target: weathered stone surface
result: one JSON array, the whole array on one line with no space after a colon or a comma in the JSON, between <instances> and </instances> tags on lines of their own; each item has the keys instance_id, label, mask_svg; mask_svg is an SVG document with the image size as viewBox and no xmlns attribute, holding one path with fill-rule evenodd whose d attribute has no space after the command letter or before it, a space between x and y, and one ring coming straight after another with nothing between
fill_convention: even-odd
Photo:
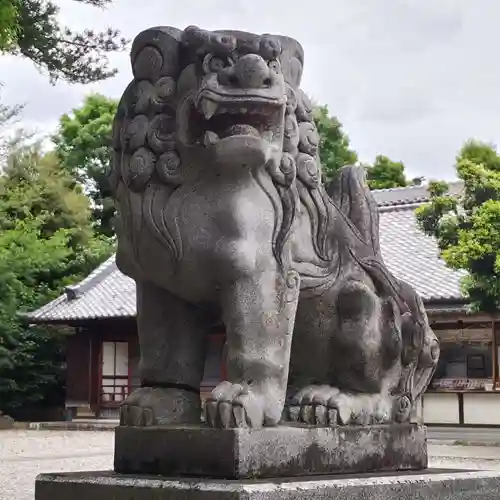
<instances>
[{"instance_id":1,"label":"weathered stone surface","mask_svg":"<svg viewBox=\"0 0 500 500\"><path fill-rule=\"evenodd\" d=\"M199 392L205 364L206 337L215 322L223 323L227 337L227 378L213 391L206 404L206 425L223 428L273 426L280 421L286 401L291 405L284 415L291 421L314 425L364 425L410 421L411 409L431 380L439 355L438 341L430 327L423 305L415 290L391 274L381 256L377 207L360 166L345 166L327 189L323 184L318 135L309 98L300 87L305 55L299 41L284 36L227 31L208 31L192 26L183 30L161 26L145 30L134 39L130 55L133 77L119 104L113 130L114 159L109 178L116 202L117 265L137 283L137 319L141 355L140 374L142 387L130 394L122 408L121 423L133 427L199 423L201 410Z\"/></svg>"},{"instance_id":2,"label":"weathered stone surface","mask_svg":"<svg viewBox=\"0 0 500 500\"><path fill-rule=\"evenodd\" d=\"M182 500L385 500L477 500L497 500L500 489L500 472L472 472L437 470L422 474L416 473L353 477L348 476L332 478L303 480L263 481L237 481L185 479L181 480L145 477L124 476L108 472L93 473L45 474L37 477L35 500Z\"/></svg>"},{"instance_id":3,"label":"weathered stone surface","mask_svg":"<svg viewBox=\"0 0 500 500\"><path fill-rule=\"evenodd\" d=\"M115 470L120 473L157 474L170 477L181 476L215 477L229 479L266 478L320 474L405 470L421 470L427 467L426 427L409 424L385 426L320 428L314 427L282 426L257 430L241 429L216 429L205 427L120 427L116 429L115 444Z\"/></svg>"}]
</instances>

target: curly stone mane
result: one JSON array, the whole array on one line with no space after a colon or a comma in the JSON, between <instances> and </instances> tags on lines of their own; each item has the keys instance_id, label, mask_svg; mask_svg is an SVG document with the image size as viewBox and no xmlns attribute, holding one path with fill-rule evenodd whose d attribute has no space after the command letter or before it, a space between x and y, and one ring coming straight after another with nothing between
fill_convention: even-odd
<instances>
[{"instance_id":1,"label":"curly stone mane","mask_svg":"<svg viewBox=\"0 0 500 500\"><path fill-rule=\"evenodd\" d=\"M283 253L284 247L290 235L300 199L309 209L313 208L311 203L315 198L314 192L321 185L321 165L318 154L319 136L313 118L312 108L309 98L302 90L296 90L287 84L287 95L288 99L285 116L285 130L282 156L279 166L270 165L268 170L276 192L275 196L268 188L260 175L261 184L273 201L277 214L274 241L274 250L276 258L281 265L284 259ZM323 233L317 223L318 217L313 217L313 231L316 236L314 240L315 248L320 257L327 259L321 239L326 236L326 224Z\"/></svg>"},{"instance_id":2,"label":"curly stone mane","mask_svg":"<svg viewBox=\"0 0 500 500\"><path fill-rule=\"evenodd\" d=\"M134 78L123 94L114 123L114 161L109 176L111 187L122 205L130 209L141 200L144 220L118 220L119 224L129 239L133 249L137 250L138 231L129 224L146 225L163 245L168 245L176 261L182 256L182 244L169 208L169 201L173 192L192 177L195 166L181 163L181 156L176 149L175 133L177 106L177 88L179 76L186 65L204 53L229 53L235 50L255 50L255 41L237 39L223 32L206 32L192 26L181 32L172 28L157 27L147 30L136 37L131 50L131 59ZM287 103L285 115L283 152L279 166L267 165L268 176L263 175L266 169L261 168L252 173L270 198L276 210L276 226L274 231L273 244L275 256L281 265L284 260L283 250L291 232L300 199L311 211L315 206L319 217L312 217L316 252L321 258L328 259L324 244L328 222L321 193L316 191L321 182L321 168L318 154L319 136L314 123L311 103L306 94L298 88L303 66L303 49L296 41L282 37L292 45L281 58L287 89ZM264 35L260 41L260 46L271 52L276 44L275 39Z\"/></svg>"}]
</instances>

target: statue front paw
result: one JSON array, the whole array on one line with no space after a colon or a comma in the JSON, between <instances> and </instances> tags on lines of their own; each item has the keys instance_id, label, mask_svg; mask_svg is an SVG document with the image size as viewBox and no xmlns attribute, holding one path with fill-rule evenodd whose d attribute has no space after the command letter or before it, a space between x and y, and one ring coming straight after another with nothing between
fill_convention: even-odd
<instances>
[{"instance_id":1,"label":"statue front paw","mask_svg":"<svg viewBox=\"0 0 500 500\"><path fill-rule=\"evenodd\" d=\"M368 425L389 423L392 419L392 411L393 401L390 396L382 394L352 393L341 391L337 388L326 386L307 386L299 391L292 399L285 413L286 419L290 421L319 426L352 425Z\"/></svg>"},{"instance_id":2,"label":"statue front paw","mask_svg":"<svg viewBox=\"0 0 500 500\"><path fill-rule=\"evenodd\" d=\"M205 415L206 422L209 426L217 428L260 428L265 425L276 425L279 419L270 416L269 405L277 406L277 403L271 401L271 396L264 394L259 394L259 391L249 386L227 382L222 382L213 391L210 397L206 400L205 407Z\"/></svg>"},{"instance_id":3,"label":"statue front paw","mask_svg":"<svg viewBox=\"0 0 500 500\"><path fill-rule=\"evenodd\" d=\"M337 388L325 385L317 386L311 385L300 390L291 400L285 411L284 419L287 421L319 426L336 426L338 422L338 410L337 406L333 404L340 392Z\"/></svg>"}]
</instances>

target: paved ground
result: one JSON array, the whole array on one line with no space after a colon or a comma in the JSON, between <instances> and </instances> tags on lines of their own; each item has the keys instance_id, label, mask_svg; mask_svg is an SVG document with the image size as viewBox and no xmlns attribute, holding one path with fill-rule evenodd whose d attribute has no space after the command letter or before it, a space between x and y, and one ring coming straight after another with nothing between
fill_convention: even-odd
<instances>
[{"instance_id":1,"label":"paved ground","mask_svg":"<svg viewBox=\"0 0 500 500\"><path fill-rule=\"evenodd\" d=\"M500 445L500 428L461 427L428 427L428 436L430 440L449 441L472 442L474 443L491 444Z\"/></svg>"},{"instance_id":2,"label":"paved ground","mask_svg":"<svg viewBox=\"0 0 500 500\"><path fill-rule=\"evenodd\" d=\"M39 473L48 472L88 470L104 470L112 468L112 453L114 436L114 432L36 431L0 431L0 500L34 500L34 484L35 478Z\"/></svg>"},{"instance_id":3,"label":"paved ground","mask_svg":"<svg viewBox=\"0 0 500 500\"><path fill-rule=\"evenodd\" d=\"M112 468L113 432L43 431L18 431L0 431L0 500L34 500L34 482L37 474L44 472L90 470L104 470ZM445 468L490 469L500 470L500 447L435 445L431 443L429 450L431 457L431 466Z\"/></svg>"}]
</instances>

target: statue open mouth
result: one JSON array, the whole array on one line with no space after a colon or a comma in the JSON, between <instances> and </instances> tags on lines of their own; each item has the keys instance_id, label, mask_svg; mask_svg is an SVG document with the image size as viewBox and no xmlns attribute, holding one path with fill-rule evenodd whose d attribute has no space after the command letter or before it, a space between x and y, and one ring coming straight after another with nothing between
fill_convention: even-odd
<instances>
[{"instance_id":1,"label":"statue open mouth","mask_svg":"<svg viewBox=\"0 0 500 500\"><path fill-rule=\"evenodd\" d=\"M225 96L212 92L202 92L197 100L191 113L191 129L194 133L195 141L207 147L211 147L226 139L238 136L243 136L257 138L270 144L280 139L282 132L284 109L284 103L277 99L260 96Z\"/></svg>"}]
</instances>

